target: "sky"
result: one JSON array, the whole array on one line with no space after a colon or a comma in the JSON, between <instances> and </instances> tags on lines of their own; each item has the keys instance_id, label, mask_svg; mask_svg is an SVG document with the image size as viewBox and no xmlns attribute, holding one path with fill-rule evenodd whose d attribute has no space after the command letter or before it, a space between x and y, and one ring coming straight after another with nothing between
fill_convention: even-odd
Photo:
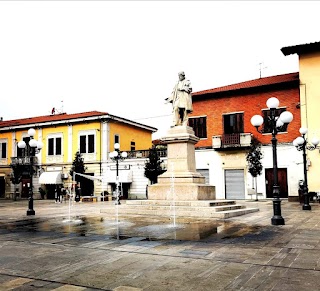
<instances>
[{"instance_id":1,"label":"sky","mask_svg":"<svg viewBox=\"0 0 320 291\"><path fill-rule=\"evenodd\" d=\"M57 112L77 113L97 110L159 128L152 138L158 138L164 135L171 125L173 108L163 100L169 96L178 78L178 72L184 71L195 92L259 78L264 77L300 71L297 55L284 56L281 51L282 47L320 41L319 30L320 1L150 1L0 1L0 117L6 120L49 115L54 106Z\"/></svg>"}]
</instances>

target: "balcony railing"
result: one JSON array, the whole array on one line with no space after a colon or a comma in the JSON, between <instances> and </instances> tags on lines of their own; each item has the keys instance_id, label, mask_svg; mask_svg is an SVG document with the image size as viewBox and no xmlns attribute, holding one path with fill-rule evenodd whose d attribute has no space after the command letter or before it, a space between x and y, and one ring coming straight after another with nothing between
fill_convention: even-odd
<instances>
[{"instance_id":1,"label":"balcony railing","mask_svg":"<svg viewBox=\"0 0 320 291\"><path fill-rule=\"evenodd\" d=\"M222 147L231 146L240 146L240 133L235 133L231 134L223 134L221 138L221 143Z\"/></svg>"},{"instance_id":2,"label":"balcony railing","mask_svg":"<svg viewBox=\"0 0 320 291\"><path fill-rule=\"evenodd\" d=\"M234 148L249 147L251 142L251 133L236 133L232 134L226 134L215 136L212 137L212 146L213 148L218 150L219 149Z\"/></svg>"},{"instance_id":3,"label":"balcony railing","mask_svg":"<svg viewBox=\"0 0 320 291\"><path fill-rule=\"evenodd\" d=\"M128 158L134 159L137 158L148 158L149 156L149 150L137 150L135 151L129 151L128 154ZM167 150L165 149L160 149L162 150L158 150L158 153L159 157L167 157Z\"/></svg>"},{"instance_id":4,"label":"balcony railing","mask_svg":"<svg viewBox=\"0 0 320 291\"><path fill-rule=\"evenodd\" d=\"M34 156L35 157L11 157L11 164L14 165L18 164L23 165L30 165L31 159L33 159L33 163L35 166L38 162L38 158Z\"/></svg>"},{"instance_id":5,"label":"balcony railing","mask_svg":"<svg viewBox=\"0 0 320 291\"><path fill-rule=\"evenodd\" d=\"M148 158L149 156L149 150L137 150L135 151L129 151L128 154L128 158L134 159L141 158ZM18 165L16 164L23 165L30 165L30 160L32 157L11 157L11 164L14 165ZM157 151L160 158L167 157L167 149L162 149ZM37 157L33 157L33 163L35 165L39 164L38 163L38 159Z\"/></svg>"}]
</instances>

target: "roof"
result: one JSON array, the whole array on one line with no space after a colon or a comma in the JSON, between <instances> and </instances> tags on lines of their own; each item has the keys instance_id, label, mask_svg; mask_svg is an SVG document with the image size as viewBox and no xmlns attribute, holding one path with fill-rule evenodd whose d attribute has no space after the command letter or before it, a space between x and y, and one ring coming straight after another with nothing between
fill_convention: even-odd
<instances>
[{"instance_id":1,"label":"roof","mask_svg":"<svg viewBox=\"0 0 320 291\"><path fill-rule=\"evenodd\" d=\"M282 53L286 56L289 55L297 53L298 55L316 52L320 52L320 42L312 42L314 43L309 43L291 46L281 48Z\"/></svg>"},{"instance_id":2,"label":"roof","mask_svg":"<svg viewBox=\"0 0 320 291\"><path fill-rule=\"evenodd\" d=\"M65 114L67 113L58 114L43 116L34 117L19 119L3 121L0 121L0 127L10 127L22 125L36 124L49 122L66 120L75 119L85 118L95 116L99 116L108 114L109 113L94 111L90 111L92 112L87 112L72 114Z\"/></svg>"},{"instance_id":3,"label":"roof","mask_svg":"<svg viewBox=\"0 0 320 291\"><path fill-rule=\"evenodd\" d=\"M69 123L74 123L84 121L104 119L114 120L120 122L121 122L135 126L140 127L153 132L157 131L157 128L146 125L110 114L106 112L94 111L85 112L70 114L65 113L50 115L34 117L19 119L12 120L0 121L0 130L4 129L5 130L16 128L23 128L33 126L38 126L55 125Z\"/></svg>"},{"instance_id":4,"label":"roof","mask_svg":"<svg viewBox=\"0 0 320 291\"><path fill-rule=\"evenodd\" d=\"M299 81L299 74L300 73L297 72L293 73L286 74L273 76L261 78L243 82L225 86L215 88L196 92L192 93L192 96L196 96L208 94L226 92L252 88L271 85L283 83L287 83L295 81Z\"/></svg>"}]
</instances>

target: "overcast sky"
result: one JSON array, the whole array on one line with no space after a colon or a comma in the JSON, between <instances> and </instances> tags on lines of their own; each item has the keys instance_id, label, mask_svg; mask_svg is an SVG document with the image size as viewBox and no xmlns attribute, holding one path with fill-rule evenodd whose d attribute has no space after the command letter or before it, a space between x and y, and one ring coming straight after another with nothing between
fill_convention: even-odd
<instances>
[{"instance_id":1,"label":"overcast sky","mask_svg":"<svg viewBox=\"0 0 320 291\"><path fill-rule=\"evenodd\" d=\"M159 128L154 138L161 137L171 124L171 106L164 101L170 94L178 78L177 72L183 70L191 82L194 92L259 78L259 63L263 63L262 77L299 71L297 55L285 57L280 51L281 47L319 41L319 21L320 1L147 1L0 1L0 117L6 120L45 115L49 115L52 108L69 113L76 113L95 110L106 112Z\"/></svg>"}]
</instances>

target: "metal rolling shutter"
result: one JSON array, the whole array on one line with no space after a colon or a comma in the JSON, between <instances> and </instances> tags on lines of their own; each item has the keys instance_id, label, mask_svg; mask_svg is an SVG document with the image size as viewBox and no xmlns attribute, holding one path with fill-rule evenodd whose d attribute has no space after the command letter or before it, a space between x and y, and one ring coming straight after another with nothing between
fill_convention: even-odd
<instances>
[{"instance_id":1,"label":"metal rolling shutter","mask_svg":"<svg viewBox=\"0 0 320 291\"><path fill-rule=\"evenodd\" d=\"M209 184L209 169L197 169L197 173L198 172L205 177L205 184Z\"/></svg>"},{"instance_id":2,"label":"metal rolling shutter","mask_svg":"<svg viewBox=\"0 0 320 291\"><path fill-rule=\"evenodd\" d=\"M245 195L244 174L244 170L225 170L225 187L226 199L245 199Z\"/></svg>"}]
</instances>

